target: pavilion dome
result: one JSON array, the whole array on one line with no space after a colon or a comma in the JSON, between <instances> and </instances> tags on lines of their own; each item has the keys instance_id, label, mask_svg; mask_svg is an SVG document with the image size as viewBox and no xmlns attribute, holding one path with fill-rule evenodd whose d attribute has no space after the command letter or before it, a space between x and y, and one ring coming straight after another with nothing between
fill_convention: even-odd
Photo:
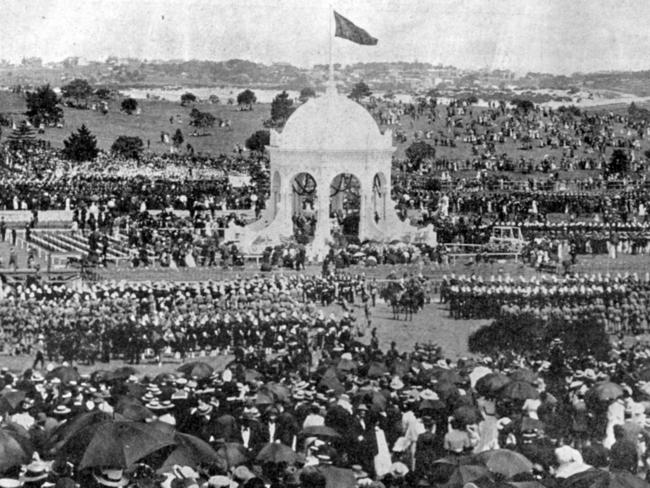
<instances>
[{"instance_id":1,"label":"pavilion dome","mask_svg":"<svg viewBox=\"0 0 650 488\"><path fill-rule=\"evenodd\" d=\"M290 116L284 127L281 134L273 134L270 145L290 150L360 151L384 150L392 148L392 133L388 131L382 135L376 122L367 110L359 104L338 93L333 88L329 88L323 96L313 98L302 105Z\"/></svg>"}]
</instances>

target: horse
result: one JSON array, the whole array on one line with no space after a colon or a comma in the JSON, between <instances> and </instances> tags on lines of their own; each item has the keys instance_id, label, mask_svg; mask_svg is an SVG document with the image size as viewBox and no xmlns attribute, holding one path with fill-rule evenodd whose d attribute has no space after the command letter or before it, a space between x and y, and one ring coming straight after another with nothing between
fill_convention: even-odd
<instances>
[{"instance_id":1,"label":"horse","mask_svg":"<svg viewBox=\"0 0 650 488\"><path fill-rule=\"evenodd\" d=\"M425 294L423 289L417 281L411 280L405 286L397 281L392 281L385 287L381 291L380 296L390 305L393 312L393 320L399 320L402 313L404 314L404 320L412 320L414 314L418 312L424 307L425 299Z\"/></svg>"}]
</instances>

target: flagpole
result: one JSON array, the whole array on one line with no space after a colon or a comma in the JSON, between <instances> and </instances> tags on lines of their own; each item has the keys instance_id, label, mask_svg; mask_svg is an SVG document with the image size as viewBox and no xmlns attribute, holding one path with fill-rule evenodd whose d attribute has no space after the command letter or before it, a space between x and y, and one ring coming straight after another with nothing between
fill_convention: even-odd
<instances>
[{"instance_id":1,"label":"flagpole","mask_svg":"<svg viewBox=\"0 0 650 488\"><path fill-rule=\"evenodd\" d=\"M329 82L329 86L334 87L334 76L333 55L333 42L332 25L333 9L331 3L329 6Z\"/></svg>"}]
</instances>

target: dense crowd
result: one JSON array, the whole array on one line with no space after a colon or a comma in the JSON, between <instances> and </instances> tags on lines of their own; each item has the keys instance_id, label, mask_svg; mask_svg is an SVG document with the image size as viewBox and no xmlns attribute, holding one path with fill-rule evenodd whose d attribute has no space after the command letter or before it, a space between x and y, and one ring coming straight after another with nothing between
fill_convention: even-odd
<instances>
[{"instance_id":1,"label":"dense crowd","mask_svg":"<svg viewBox=\"0 0 650 488\"><path fill-rule=\"evenodd\" d=\"M258 201L263 202L268 183L265 175L267 160L251 157L221 157L214 160L194 157L148 155L139 161L128 160L100 155L95 161L74 166L58 158L51 149L14 150L8 158L10 162L9 166L0 166L0 209L17 210L65 210L87 208L94 202L121 213L150 209L162 210L168 208L183 210L206 209L212 212L230 209L254 209Z\"/></svg>"},{"instance_id":2,"label":"dense crowd","mask_svg":"<svg viewBox=\"0 0 650 488\"><path fill-rule=\"evenodd\" d=\"M445 276L441 285L441 300L449 304L450 312L455 318L494 318L500 314L502 307L532 308L543 313L551 309L569 310L573 307L578 307L584 310L597 312L609 333L638 333L647 331L649 322L646 305L650 296L650 277L635 274L615 275L593 274L595 275L571 275L560 278L556 276L550 277L513 278L509 276L493 276L485 280L479 276Z\"/></svg>"},{"instance_id":3,"label":"dense crowd","mask_svg":"<svg viewBox=\"0 0 650 488\"><path fill-rule=\"evenodd\" d=\"M314 299L326 293L323 278L277 277L224 283L129 285L95 285L77 290L58 288L3 289L4 314L13 318L2 326L13 334L31 334L37 364L20 375L2 370L2 409L6 416L0 435L22 441L0 463L1 486L66 486L259 487L263 486L312 488L374 486L379 487L442 486L461 488L470 483L486 488L498 482L535 482L550 488L600 483L646 486L646 410L650 392L646 384L650 350L640 342L626 348L618 344L607 360L563 354L562 343L528 356L493 354L476 359L446 360L438 347L416 344L410 351L380 348L374 332L367 339L352 331L353 317L327 317L300 303L302 294ZM61 327L58 337L68 337L82 324L98 333L87 342L102 345L97 359L107 361L123 350L136 362L146 350L169 347L187 358L192 350L207 361L214 351L234 351L235 360L219 371L200 361L181 366L178 372L144 378L128 367L82 375L71 365L81 357L70 355L62 368L42 363L59 360L62 350L83 349L74 341L49 357L47 329ZM362 295L368 289L361 277L343 276L330 278L341 291L347 284ZM101 339L101 334L127 325L132 332ZM616 286L629 287L636 281L625 278ZM527 288L518 281L508 286Z\"/></svg>"},{"instance_id":4,"label":"dense crowd","mask_svg":"<svg viewBox=\"0 0 650 488\"><path fill-rule=\"evenodd\" d=\"M346 333L350 334L353 318L347 315L343 318L327 317L315 310L313 303L354 303L377 295L376 283L373 292L364 277L337 273L325 278L307 275L297 275L237 280L230 282L210 282L193 285L158 283L154 285L120 284L111 285L95 284L76 290L63 286L35 285L4 288L0 302L4 351L10 353L30 352L30 348L40 336L42 350L49 360L58 360L92 362L119 356L132 362L140 362L145 352L156 357L168 354L186 357L191 354L222 354L236 349L262 346L269 351L280 349L288 337L297 339L316 329L324 342L331 342L347 326Z\"/></svg>"}]
</instances>

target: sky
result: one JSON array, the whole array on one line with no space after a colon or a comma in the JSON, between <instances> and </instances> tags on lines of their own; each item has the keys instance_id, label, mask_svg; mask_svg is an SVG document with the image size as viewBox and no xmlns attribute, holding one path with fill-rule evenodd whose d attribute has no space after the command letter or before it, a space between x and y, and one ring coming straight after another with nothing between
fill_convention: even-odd
<instances>
[{"instance_id":1,"label":"sky","mask_svg":"<svg viewBox=\"0 0 650 488\"><path fill-rule=\"evenodd\" d=\"M149 59L180 59L223 60L238 58L264 63L285 62L304 67L328 62L331 35L330 6L380 40L377 46L360 46L336 37L332 42L333 60L342 64L379 61L417 61L471 68L510 69L518 73L532 71L562 74L608 70L650 70L650 0L172 0L0 0L0 58L18 62L24 57L37 56L46 61L59 61L69 56L79 56L91 60L104 60L111 55Z\"/></svg>"}]
</instances>

